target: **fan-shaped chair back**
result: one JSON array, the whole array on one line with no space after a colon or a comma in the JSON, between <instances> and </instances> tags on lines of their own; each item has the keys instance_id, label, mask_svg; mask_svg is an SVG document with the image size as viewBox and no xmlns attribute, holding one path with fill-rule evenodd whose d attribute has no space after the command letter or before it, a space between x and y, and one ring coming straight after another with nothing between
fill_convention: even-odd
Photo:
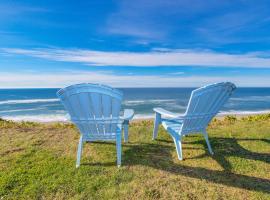
<instances>
[{"instance_id":1,"label":"fan-shaped chair back","mask_svg":"<svg viewBox=\"0 0 270 200\"><path fill-rule=\"evenodd\" d=\"M215 115L219 112L220 109L229 98L236 87L233 83L227 82L221 82L223 83L218 83L199 88L193 91L191 95L185 115L186 115L182 128L182 133L185 132L200 131L204 129Z\"/></svg>"},{"instance_id":2,"label":"fan-shaped chair back","mask_svg":"<svg viewBox=\"0 0 270 200\"><path fill-rule=\"evenodd\" d=\"M122 99L123 95L120 91L107 86L96 84L77 84L65 88L58 91L57 94L71 118L71 121L75 123L83 135L84 139L90 140L94 140L98 139L107 140L114 139L117 131L118 125L120 122L119 116L120 112Z\"/></svg>"}]
</instances>

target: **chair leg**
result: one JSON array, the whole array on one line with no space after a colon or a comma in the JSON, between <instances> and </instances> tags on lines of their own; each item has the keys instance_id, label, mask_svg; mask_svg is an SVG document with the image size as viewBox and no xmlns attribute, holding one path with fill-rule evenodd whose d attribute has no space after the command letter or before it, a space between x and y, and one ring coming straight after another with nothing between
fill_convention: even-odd
<instances>
[{"instance_id":1,"label":"chair leg","mask_svg":"<svg viewBox=\"0 0 270 200\"><path fill-rule=\"evenodd\" d=\"M176 148L177 155L179 160L182 160L183 159L182 154L182 149L181 138L179 139L173 137L173 138Z\"/></svg>"},{"instance_id":2,"label":"chair leg","mask_svg":"<svg viewBox=\"0 0 270 200\"><path fill-rule=\"evenodd\" d=\"M120 167L121 165L121 152L122 154L121 149L121 134L117 134L116 138L116 142L117 156L117 166Z\"/></svg>"},{"instance_id":3,"label":"chair leg","mask_svg":"<svg viewBox=\"0 0 270 200\"><path fill-rule=\"evenodd\" d=\"M124 121L123 125L124 133L124 141L125 143L128 142L128 135L129 121Z\"/></svg>"},{"instance_id":4,"label":"chair leg","mask_svg":"<svg viewBox=\"0 0 270 200\"><path fill-rule=\"evenodd\" d=\"M153 135L152 140L156 139L157 137L157 136L159 125L161 121L161 114L157 113L156 113L154 125Z\"/></svg>"},{"instance_id":5,"label":"chair leg","mask_svg":"<svg viewBox=\"0 0 270 200\"><path fill-rule=\"evenodd\" d=\"M212 156L214 153L213 152L209 141L207 132L205 132L207 131L203 132L203 135L206 141L206 143L208 147L209 152Z\"/></svg>"},{"instance_id":6,"label":"chair leg","mask_svg":"<svg viewBox=\"0 0 270 200\"><path fill-rule=\"evenodd\" d=\"M77 169L80 165L80 163L82 151L83 143L83 138L81 134L79 141L77 152L77 156L76 167Z\"/></svg>"}]
</instances>

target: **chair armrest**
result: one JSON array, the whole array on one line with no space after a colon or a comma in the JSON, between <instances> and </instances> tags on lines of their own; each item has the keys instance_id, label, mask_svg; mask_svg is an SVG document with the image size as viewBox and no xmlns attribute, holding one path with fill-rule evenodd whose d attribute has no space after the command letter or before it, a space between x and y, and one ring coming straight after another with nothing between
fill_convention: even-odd
<instances>
[{"instance_id":1,"label":"chair armrest","mask_svg":"<svg viewBox=\"0 0 270 200\"><path fill-rule=\"evenodd\" d=\"M154 110L153 108L154 112L158 113L167 117L175 118L179 118L184 117L178 113L174 113L166 110L162 108L154 108Z\"/></svg>"},{"instance_id":2,"label":"chair armrest","mask_svg":"<svg viewBox=\"0 0 270 200\"><path fill-rule=\"evenodd\" d=\"M119 117L122 119L126 121L131 120L133 118L134 114L134 110L132 109L125 109L124 112L123 116Z\"/></svg>"}]
</instances>

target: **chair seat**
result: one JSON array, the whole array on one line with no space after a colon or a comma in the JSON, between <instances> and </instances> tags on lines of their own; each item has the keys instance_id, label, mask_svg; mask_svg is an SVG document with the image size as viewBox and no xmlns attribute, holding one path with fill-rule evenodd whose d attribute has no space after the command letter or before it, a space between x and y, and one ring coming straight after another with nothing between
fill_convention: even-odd
<instances>
[{"instance_id":1,"label":"chair seat","mask_svg":"<svg viewBox=\"0 0 270 200\"><path fill-rule=\"evenodd\" d=\"M166 119L162 119L162 124L165 129L170 132L176 133L180 133L179 132L181 128L183 123L182 124L182 120Z\"/></svg>"},{"instance_id":2,"label":"chair seat","mask_svg":"<svg viewBox=\"0 0 270 200\"><path fill-rule=\"evenodd\" d=\"M106 136L101 135L99 136L100 135L90 136L86 136L84 137L84 141L97 141L108 140L115 141L116 139L116 134L108 136L104 135Z\"/></svg>"},{"instance_id":3,"label":"chair seat","mask_svg":"<svg viewBox=\"0 0 270 200\"><path fill-rule=\"evenodd\" d=\"M108 140L116 140L116 136L120 134L121 136L122 124L118 124L118 128L117 128L116 132L112 132L101 134L93 134L85 132L84 135L84 140L87 141L91 141Z\"/></svg>"}]
</instances>

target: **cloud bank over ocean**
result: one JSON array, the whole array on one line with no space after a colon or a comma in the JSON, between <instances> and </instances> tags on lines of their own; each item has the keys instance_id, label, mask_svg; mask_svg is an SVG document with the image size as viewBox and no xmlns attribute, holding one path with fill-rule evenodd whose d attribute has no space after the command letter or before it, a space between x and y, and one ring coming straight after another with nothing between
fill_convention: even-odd
<instances>
[{"instance_id":1,"label":"cloud bank over ocean","mask_svg":"<svg viewBox=\"0 0 270 200\"><path fill-rule=\"evenodd\" d=\"M92 66L122 66L145 67L170 66L189 66L212 67L233 67L256 68L270 68L270 56L267 56L267 52L253 52L241 54L237 54L221 53L208 50L176 49L168 49L165 51L133 52L116 51L112 52L76 49L58 49L54 48L50 49L29 49L7 48L1 48L2 53L17 55L21 55L40 58L49 60L67 62L72 62L83 63Z\"/></svg>"}]
</instances>

